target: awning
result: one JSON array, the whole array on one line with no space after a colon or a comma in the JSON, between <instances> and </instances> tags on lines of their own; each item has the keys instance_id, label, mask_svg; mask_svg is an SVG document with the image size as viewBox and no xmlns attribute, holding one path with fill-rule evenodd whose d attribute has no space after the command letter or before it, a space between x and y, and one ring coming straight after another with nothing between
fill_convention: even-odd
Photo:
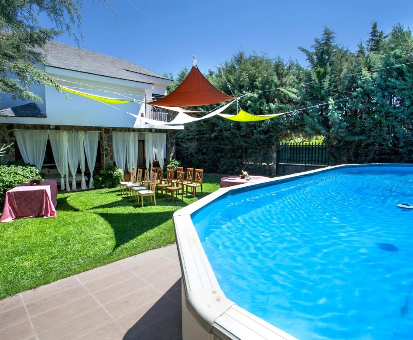
<instances>
[{"instance_id":1,"label":"awning","mask_svg":"<svg viewBox=\"0 0 413 340\"><path fill-rule=\"evenodd\" d=\"M214 104L236 99L233 97L229 96L215 88L202 74L196 66L193 66L189 74L179 86L169 95L159 100L148 103L148 104L158 106L175 107L200 106Z\"/></svg>"}]
</instances>

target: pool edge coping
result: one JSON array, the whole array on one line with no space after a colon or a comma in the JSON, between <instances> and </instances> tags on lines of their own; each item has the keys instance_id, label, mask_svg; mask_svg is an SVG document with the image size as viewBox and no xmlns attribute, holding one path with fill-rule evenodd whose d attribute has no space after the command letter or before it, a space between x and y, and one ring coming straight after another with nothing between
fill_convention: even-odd
<instances>
[{"instance_id":1,"label":"pool edge coping","mask_svg":"<svg viewBox=\"0 0 413 340\"><path fill-rule=\"evenodd\" d=\"M193 213L217 199L232 192L242 192L253 190L252 187L263 187L290 181L290 180L336 169L358 166L382 166L391 165L388 163L371 163L367 164L349 164L332 166L280 177L273 178L263 182L257 183L243 184L225 188L221 188L196 202L173 213L173 219L179 258L181 267L186 306L193 316L205 331L218 337L223 340L228 339L247 339L256 338L284 340L297 340L296 338L240 307L226 297L219 285L208 259L191 218ZM403 166L412 164L397 164Z\"/></svg>"}]
</instances>

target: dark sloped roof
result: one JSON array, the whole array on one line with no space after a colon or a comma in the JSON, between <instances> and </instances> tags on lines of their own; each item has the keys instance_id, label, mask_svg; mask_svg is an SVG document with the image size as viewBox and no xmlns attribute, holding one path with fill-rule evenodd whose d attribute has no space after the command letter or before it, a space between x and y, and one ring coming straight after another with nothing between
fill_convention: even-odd
<instances>
[{"instance_id":1,"label":"dark sloped roof","mask_svg":"<svg viewBox=\"0 0 413 340\"><path fill-rule=\"evenodd\" d=\"M148 82L141 77L143 75L169 80L169 79L156 73L151 71L131 62L99 53L60 43L54 42L48 42L43 49L48 66L104 76L121 79L135 81Z\"/></svg>"},{"instance_id":2,"label":"dark sloped roof","mask_svg":"<svg viewBox=\"0 0 413 340\"><path fill-rule=\"evenodd\" d=\"M47 116L46 114L42 112L40 108L34 103L30 103L24 105L18 106L11 108L0 110L0 117L27 117L42 118L46 118Z\"/></svg>"}]
</instances>

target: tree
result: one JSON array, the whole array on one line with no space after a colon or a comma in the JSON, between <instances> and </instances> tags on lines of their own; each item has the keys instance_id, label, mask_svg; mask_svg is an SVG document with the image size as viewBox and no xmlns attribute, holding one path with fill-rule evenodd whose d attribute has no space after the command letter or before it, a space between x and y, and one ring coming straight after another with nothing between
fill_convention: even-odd
<instances>
[{"instance_id":1,"label":"tree","mask_svg":"<svg viewBox=\"0 0 413 340\"><path fill-rule=\"evenodd\" d=\"M178 74L176 78L175 79L171 73L163 75L166 77L173 80L173 83L168 86L167 87L167 94L169 94L175 90L183 81L187 76L189 73L189 69L186 67L184 67Z\"/></svg>"},{"instance_id":2,"label":"tree","mask_svg":"<svg viewBox=\"0 0 413 340\"><path fill-rule=\"evenodd\" d=\"M399 24L387 35L377 29L377 25L373 25L369 41L360 44L354 53L336 44L334 33L327 28L309 49L300 48L306 55L310 66L306 69L294 62L284 62L280 59L271 59L264 55L237 53L218 72L208 71L208 79L221 91L238 97L245 95L239 100L240 108L254 114L269 114L297 110L293 113L263 122L247 123L233 122L217 117L186 125L185 130L177 132L177 156L184 166L200 167L210 172L237 173L242 169L265 174L263 165L273 162L276 142L297 135L307 138L322 136L328 147L332 163L413 162L413 63L412 59L413 43L412 32ZM235 114L238 108L233 104L226 112Z\"/></svg>"},{"instance_id":3,"label":"tree","mask_svg":"<svg viewBox=\"0 0 413 340\"><path fill-rule=\"evenodd\" d=\"M269 166L274 160L276 142L291 133L292 126L287 123L295 118L283 116L263 122L241 123L234 122L218 117L213 118L185 125L185 130L177 132L177 156L184 166L191 166L200 167L208 171L225 173L238 172L242 169L254 172L263 172L263 167L267 167L266 171L269 172ZM239 107L253 114L271 114L289 111L293 108L297 100L296 90L297 82L295 75L301 68L294 62L284 62L280 59L271 59L264 55L253 54L247 55L243 52L238 52L217 71L209 70L207 77L212 84L225 93L239 97L243 96L239 102ZM228 108L226 112L235 114L238 110L235 103ZM213 110L212 105L205 110Z\"/></svg>"},{"instance_id":4,"label":"tree","mask_svg":"<svg viewBox=\"0 0 413 340\"><path fill-rule=\"evenodd\" d=\"M30 86L41 84L58 87L54 80L42 70L45 60L40 49L50 40L65 32L76 37L72 27L79 27L81 20L81 15L80 11L82 0L2 0L0 4L0 91L12 93L13 97L25 100L30 100L41 102L41 98L30 91ZM45 28L41 26L38 19L38 15L46 15L55 28Z\"/></svg>"},{"instance_id":5,"label":"tree","mask_svg":"<svg viewBox=\"0 0 413 340\"><path fill-rule=\"evenodd\" d=\"M372 27L370 33L370 37L367 42L367 48L369 52L379 52L383 46L383 43L385 39L385 35L383 31L379 30L378 31L378 27L377 22L373 22Z\"/></svg>"}]
</instances>

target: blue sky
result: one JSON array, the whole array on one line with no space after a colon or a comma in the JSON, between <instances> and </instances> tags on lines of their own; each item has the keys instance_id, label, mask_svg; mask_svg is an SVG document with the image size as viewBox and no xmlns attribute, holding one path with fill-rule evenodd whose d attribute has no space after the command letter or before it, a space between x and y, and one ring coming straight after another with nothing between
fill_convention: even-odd
<instances>
[{"instance_id":1,"label":"blue sky","mask_svg":"<svg viewBox=\"0 0 413 340\"><path fill-rule=\"evenodd\" d=\"M115 14L103 3L96 0L83 2L83 19L81 27L84 38L80 43L80 47L134 62L160 74L167 72L176 75L184 66L191 67L193 54L197 55L198 65L201 71L205 72L230 59L232 55L241 49L248 53L254 52L265 52L270 59L279 56L285 60L291 59L298 60L302 65L306 65L304 55L297 49L298 45L309 49L315 38L320 36L325 25L334 31L339 44L354 50L359 42L367 39L373 21L378 21L379 29L389 32L394 24L400 23L407 27L413 28L413 1L355 0L342 1L330 0L297 1L259 0L253 1L237 0L203 0L146 1L140 0L107 0ZM55 40L75 46L75 40L67 35L63 35Z\"/></svg>"}]
</instances>

